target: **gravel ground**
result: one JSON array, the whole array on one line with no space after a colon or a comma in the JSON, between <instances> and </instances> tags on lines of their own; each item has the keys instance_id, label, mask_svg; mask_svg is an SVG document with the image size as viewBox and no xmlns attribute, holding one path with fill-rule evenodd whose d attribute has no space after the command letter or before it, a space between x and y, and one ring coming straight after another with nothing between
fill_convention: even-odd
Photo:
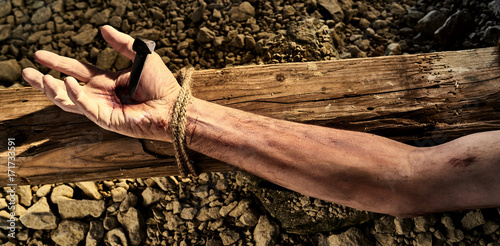
<instances>
[{"instance_id":1,"label":"gravel ground","mask_svg":"<svg viewBox=\"0 0 500 246\"><path fill-rule=\"evenodd\" d=\"M132 63L107 46L99 33L99 27L107 23L131 35L158 41L156 51L173 72L189 64L201 69L244 65L354 58L476 48L496 45L500 32L498 8L494 1L450 0L439 2L423 0L376 0L236 1L219 0L193 1L168 0L159 1L115 0L105 1L47 0L43 1L3 0L0 4L0 88L27 86L20 78L22 68L35 67L56 77L65 76L36 64L33 59L34 51L42 49L86 61L107 70L121 70L129 67ZM408 219L403 219L355 210L291 192L241 172L201 174L199 178L160 177L18 187L14 198L10 197L7 187L0 192L0 241L6 245L305 245L499 245L500 210L496 208L442 213ZM14 239L8 236L9 203L12 199L17 201L18 226Z\"/></svg>"}]
</instances>

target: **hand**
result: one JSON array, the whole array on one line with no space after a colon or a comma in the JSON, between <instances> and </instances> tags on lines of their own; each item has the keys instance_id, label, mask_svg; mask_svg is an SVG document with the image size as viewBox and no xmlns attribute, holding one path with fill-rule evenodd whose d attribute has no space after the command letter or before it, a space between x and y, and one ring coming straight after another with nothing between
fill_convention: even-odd
<instances>
[{"instance_id":1,"label":"hand","mask_svg":"<svg viewBox=\"0 0 500 246\"><path fill-rule=\"evenodd\" d=\"M35 69L29 68L23 70L23 78L35 88L44 92L49 99L65 111L84 115L103 128L109 130L132 137L170 141L166 133L170 119L172 107L176 100L180 87L173 75L162 61L158 54L152 53L147 57L137 90L133 98L133 104L120 100L126 90L129 80L131 69L115 72L106 71L85 63L69 58L60 56L47 51L37 51L34 58L38 63L70 76L61 81L49 75L44 75ZM133 60L136 53L132 50L133 38L116 30L110 26L104 26L101 30L102 35L109 45L127 58ZM79 85L77 79L85 84Z\"/></svg>"}]
</instances>

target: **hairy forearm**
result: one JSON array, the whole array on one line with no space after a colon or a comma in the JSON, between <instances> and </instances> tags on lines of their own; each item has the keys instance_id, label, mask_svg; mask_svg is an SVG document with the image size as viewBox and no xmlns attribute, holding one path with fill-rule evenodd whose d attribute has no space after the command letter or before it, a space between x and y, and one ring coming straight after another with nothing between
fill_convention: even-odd
<instances>
[{"instance_id":1,"label":"hairy forearm","mask_svg":"<svg viewBox=\"0 0 500 246\"><path fill-rule=\"evenodd\" d=\"M405 195L410 186L408 178L412 171L412 166L409 162L409 155L415 148L384 138L369 134L301 124L264 117L221 106L195 99L188 109L188 147L196 151L225 162L275 183L303 194L361 209L385 213L394 213L394 210L406 205Z\"/></svg>"}]
</instances>

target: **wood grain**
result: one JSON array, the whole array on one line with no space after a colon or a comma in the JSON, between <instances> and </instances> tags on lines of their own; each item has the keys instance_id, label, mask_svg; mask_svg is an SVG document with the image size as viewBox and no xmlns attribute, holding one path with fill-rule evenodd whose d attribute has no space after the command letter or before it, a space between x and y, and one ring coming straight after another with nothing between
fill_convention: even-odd
<instances>
[{"instance_id":1,"label":"wood grain","mask_svg":"<svg viewBox=\"0 0 500 246\"><path fill-rule=\"evenodd\" d=\"M438 53L318 62L236 67L194 72L193 96L223 105L275 118L330 127L373 133L418 146L429 146L442 143L470 133L499 129L500 123L500 68L497 48L479 49ZM178 174L169 144L156 141L134 139L103 130L82 116L64 112L47 100L43 94L31 88L0 90L0 186L7 185L7 138L16 138L16 184L34 184L174 175ZM217 161L194 153L201 171L229 171L235 168Z\"/></svg>"}]
</instances>

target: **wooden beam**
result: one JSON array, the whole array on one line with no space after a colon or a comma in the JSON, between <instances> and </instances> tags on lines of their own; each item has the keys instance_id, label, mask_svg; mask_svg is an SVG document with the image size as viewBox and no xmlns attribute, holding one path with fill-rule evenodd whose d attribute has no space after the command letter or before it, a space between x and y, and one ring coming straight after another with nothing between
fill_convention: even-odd
<instances>
[{"instance_id":1,"label":"wooden beam","mask_svg":"<svg viewBox=\"0 0 500 246\"><path fill-rule=\"evenodd\" d=\"M418 146L427 146L441 143L470 133L500 129L500 66L497 48L484 48L472 50L413 55L317 62L235 67L195 72L193 93L196 97L227 106L275 118L344 129L373 133ZM16 150L16 184L34 184L174 175L178 174L169 145L161 142L129 138L101 129L84 117L64 112L50 102L42 93L30 88L0 90L0 186L8 185L7 172L7 138L15 138ZM230 166L203 156L197 156L200 171L222 171L235 170Z\"/></svg>"}]
</instances>

